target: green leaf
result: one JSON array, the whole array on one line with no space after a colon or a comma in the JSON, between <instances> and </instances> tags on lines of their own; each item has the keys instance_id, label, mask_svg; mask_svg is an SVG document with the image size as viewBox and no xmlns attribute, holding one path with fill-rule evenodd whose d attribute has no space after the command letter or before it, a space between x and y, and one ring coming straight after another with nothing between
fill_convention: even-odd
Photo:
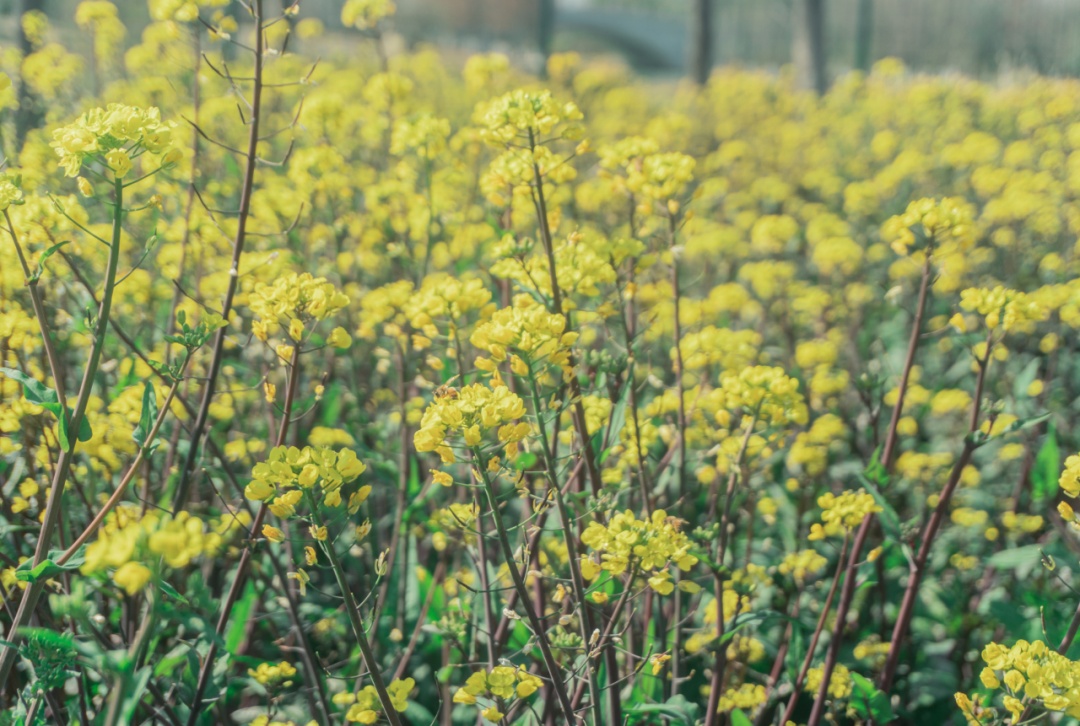
<instances>
[{"instance_id":1,"label":"green leaf","mask_svg":"<svg viewBox=\"0 0 1080 726\"><path fill-rule=\"evenodd\" d=\"M602 464L607 458L613 447L612 442L617 440L625 424L627 407L629 400L630 386L633 385L633 380L628 380L623 384L623 389L610 417L608 426L602 427L593 438L598 461ZM605 448L604 444L608 444Z\"/></svg>"},{"instance_id":2,"label":"green leaf","mask_svg":"<svg viewBox=\"0 0 1080 726\"><path fill-rule=\"evenodd\" d=\"M752 726L752 722L746 714L740 709L734 709L730 715L730 720L731 726Z\"/></svg>"},{"instance_id":3,"label":"green leaf","mask_svg":"<svg viewBox=\"0 0 1080 726\"><path fill-rule=\"evenodd\" d=\"M857 673L852 672L851 676L853 681L852 706L858 714L864 717L871 717L879 724L889 724L895 717L891 707L889 697L884 693L876 688L868 679Z\"/></svg>"},{"instance_id":4,"label":"green leaf","mask_svg":"<svg viewBox=\"0 0 1080 726\"><path fill-rule=\"evenodd\" d=\"M234 615L225 636L225 651L235 654L245 635L248 618L254 607L257 597L257 593L250 580L245 587L244 591L234 608Z\"/></svg>"},{"instance_id":5,"label":"green leaf","mask_svg":"<svg viewBox=\"0 0 1080 726\"><path fill-rule=\"evenodd\" d=\"M69 425L69 419L73 417L72 409L67 410L67 416L62 414L58 393L41 382L22 373L15 369L0 367L0 372L21 384L23 388L23 394L27 401L36 404L49 411L58 419L58 432L61 448L65 451L71 452ZM81 419L77 439L84 443L92 438L92 430L85 414Z\"/></svg>"},{"instance_id":6,"label":"green leaf","mask_svg":"<svg viewBox=\"0 0 1080 726\"><path fill-rule=\"evenodd\" d=\"M148 440L158 414L158 408L155 391L151 382L147 380L144 385L141 414L139 423L132 435L134 441L141 448L148 448L148 454L153 454L154 444Z\"/></svg>"},{"instance_id":7,"label":"green leaf","mask_svg":"<svg viewBox=\"0 0 1080 726\"><path fill-rule=\"evenodd\" d=\"M517 456L513 462L513 467L519 471L523 471L532 467L535 465L538 459L536 454L531 452L522 452Z\"/></svg>"},{"instance_id":8,"label":"green leaf","mask_svg":"<svg viewBox=\"0 0 1080 726\"><path fill-rule=\"evenodd\" d=\"M881 447L877 447L873 453L871 459L863 473L868 480L879 486L885 486L888 482L888 474L884 464L880 461Z\"/></svg>"},{"instance_id":9,"label":"green leaf","mask_svg":"<svg viewBox=\"0 0 1080 726\"><path fill-rule=\"evenodd\" d=\"M16 579L23 582L33 583L39 580L51 578L62 572L78 569L78 564L73 565L70 561L62 565L56 563L51 559L45 559L39 565L27 567L32 564L32 560L28 560L18 567L15 572Z\"/></svg>"},{"instance_id":10,"label":"green leaf","mask_svg":"<svg viewBox=\"0 0 1080 726\"><path fill-rule=\"evenodd\" d=\"M68 241L64 241L53 245L44 250L39 257L37 263L37 270L32 276L32 280L38 280L45 269L45 262L62 247L70 243Z\"/></svg>"},{"instance_id":11,"label":"green leaf","mask_svg":"<svg viewBox=\"0 0 1080 726\"><path fill-rule=\"evenodd\" d=\"M185 604L190 602L182 595L170 584L163 580L158 584L162 592L173 599Z\"/></svg>"},{"instance_id":12,"label":"green leaf","mask_svg":"<svg viewBox=\"0 0 1080 726\"><path fill-rule=\"evenodd\" d=\"M152 671L151 666L145 666L136 672L132 678L130 687L124 689L125 696L121 708L121 723L134 723L135 714L147 690Z\"/></svg>"},{"instance_id":13,"label":"green leaf","mask_svg":"<svg viewBox=\"0 0 1080 726\"><path fill-rule=\"evenodd\" d=\"M762 623L767 620L776 617L782 617L780 613L770 610L762 610L753 612L738 614L725 629L724 634L720 640L721 644L725 643L732 639L737 633L741 629L750 625Z\"/></svg>"},{"instance_id":14,"label":"green leaf","mask_svg":"<svg viewBox=\"0 0 1080 726\"><path fill-rule=\"evenodd\" d=\"M986 566L1001 570L1014 570L1018 572L1030 572L1038 562L1042 559L1041 546L1036 544L1017 547L1003 550L992 555L986 560Z\"/></svg>"},{"instance_id":15,"label":"green leaf","mask_svg":"<svg viewBox=\"0 0 1080 726\"><path fill-rule=\"evenodd\" d=\"M873 497L875 501L883 510L877 514L887 538L898 543L901 539L900 522L899 515L883 495L874 482L868 475L861 475L860 479L864 487Z\"/></svg>"},{"instance_id":16,"label":"green leaf","mask_svg":"<svg viewBox=\"0 0 1080 726\"><path fill-rule=\"evenodd\" d=\"M35 568L32 559L26 560L16 568L15 575L17 580L31 583L43 577L48 578L60 572L76 570L85 562L86 545L82 545L63 566L56 563L63 555L65 550L60 549L50 550L45 559Z\"/></svg>"},{"instance_id":17,"label":"green leaf","mask_svg":"<svg viewBox=\"0 0 1080 726\"><path fill-rule=\"evenodd\" d=\"M1052 498L1057 491L1060 471L1061 471L1061 456L1054 425L1050 423L1048 427L1046 438L1036 456L1032 471L1033 499L1038 502Z\"/></svg>"},{"instance_id":18,"label":"green leaf","mask_svg":"<svg viewBox=\"0 0 1080 726\"><path fill-rule=\"evenodd\" d=\"M683 724L687 726L692 726L695 722L700 709L698 705L691 702L681 695L674 695L666 703L648 703L629 707L625 711L628 716L645 718L635 718L633 723L646 723L650 724L658 722L656 718L648 718L648 716L660 716L665 717L673 723Z\"/></svg>"},{"instance_id":19,"label":"green leaf","mask_svg":"<svg viewBox=\"0 0 1080 726\"><path fill-rule=\"evenodd\" d=\"M41 382L14 369L4 367L0 367L0 372L23 385L23 394L27 401L40 405L46 403L55 403L59 400L56 392Z\"/></svg>"}]
</instances>

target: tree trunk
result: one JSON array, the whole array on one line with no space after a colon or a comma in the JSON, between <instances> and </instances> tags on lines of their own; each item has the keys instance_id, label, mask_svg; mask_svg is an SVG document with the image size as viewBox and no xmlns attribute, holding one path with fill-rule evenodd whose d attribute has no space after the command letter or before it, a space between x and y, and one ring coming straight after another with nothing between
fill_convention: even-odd
<instances>
[{"instance_id":1,"label":"tree trunk","mask_svg":"<svg viewBox=\"0 0 1080 726\"><path fill-rule=\"evenodd\" d=\"M873 0L858 0L856 15L855 55L854 64L855 68L865 72L869 71L872 63L873 11Z\"/></svg>"},{"instance_id":2,"label":"tree trunk","mask_svg":"<svg viewBox=\"0 0 1080 726\"><path fill-rule=\"evenodd\" d=\"M793 14L792 60L795 66L797 86L802 89L812 89L822 96L827 89L825 65L824 18L824 0L793 0Z\"/></svg>"},{"instance_id":3,"label":"tree trunk","mask_svg":"<svg viewBox=\"0 0 1080 726\"><path fill-rule=\"evenodd\" d=\"M547 61L551 54L555 27L555 19L556 13L555 0L539 0L538 25L538 41L542 64L540 73L542 77L547 77Z\"/></svg>"},{"instance_id":4,"label":"tree trunk","mask_svg":"<svg viewBox=\"0 0 1080 726\"><path fill-rule=\"evenodd\" d=\"M43 120L44 115L39 102L27 83L20 69L17 90L18 107L15 113L15 148L13 153L17 155L21 150L27 134L31 130L40 126ZM42 11L44 0L19 0L16 7L19 38L19 46L21 57L25 59L34 49L29 39L23 30L22 18L26 13L34 11Z\"/></svg>"},{"instance_id":5,"label":"tree trunk","mask_svg":"<svg viewBox=\"0 0 1080 726\"><path fill-rule=\"evenodd\" d=\"M690 73L692 77L698 85L704 86L708 80L712 69L713 57L713 0L695 0L690 24L691 44Z\"/></svg>"}]
</instances>

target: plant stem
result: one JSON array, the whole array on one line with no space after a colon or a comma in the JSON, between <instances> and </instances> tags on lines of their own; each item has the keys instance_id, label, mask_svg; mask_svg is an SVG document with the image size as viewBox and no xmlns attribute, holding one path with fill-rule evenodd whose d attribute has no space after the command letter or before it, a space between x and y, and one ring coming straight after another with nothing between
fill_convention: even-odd
<instances>
[{"instance_id":1,"label":"plant stem","mask_svg":"<svg viewBox=\"0 0 1080 726\"><path fill-rule=\"evenodd\" d=\"M899 660L899 654L914 612L915 602L932 546L946 515L952 496L977 445L973 440L974 433L978 431L981 400L991 358L992 341L988 339L984 356L980 360L969 430L962 450L939 497L937 505L919 538L920 546L909 577L892 635L890 646L879 681L879 688L887 693L892 686Z\"/></svg>"},{"instance_id":2,"label":"plant stem","mask_svg":"<svg viewBox=\"0 0 1080 726\"><path fill-rule=\"evenodd\" d=\"M246 581L246 577L254 547L254 541L249 541L245 547L238 562L234 578L222 607L215 629L215 637L211 642L199 673L192 709L188 721L188 726L194 726L198 717L203 695L208 684L217 651L217 645L229 621L232 609L239 598ZM292 410L299 379L299 365L300 345L296 344L293 348L282 416L275 446L283 446L290 426ZM254 538L259 531L269 509L268 501L262 501L251 527ZM303 638L303 633L300 629L300 637ZM318 678L314 672L311 677Z\"/></svg>"},{"instance_id":3,"label":"plant stem","mask_svg":"<svg viewBox=\"0 0 1080 726\"><path fill-rule=\"evenodd\" d=\"M181 379L178 377L173 383L145 441L118 486L93 519L56 562L59 566L65 564L76 552L97 530L109 512L118 504L128 485L135 475L140 465L145 458L148 450L169 412L170 405L174 398ZM186 368L187 360L182 367Z\"/></svg>"},{"instance_id":4,"label":"plant stem","mask_svg":"<svg viewBox=\"0 0 1080 726\"><path fill-rule=\"evenodd\" d=\"M557 480L555 465L555 459L548 440L546 426L542 412L542 401L531 363L529 363L528 376L534 411L537 420L548 483L554 495L562 526L567 552L573 590L581 612L580 626L583 643L587 643L594 628L587 602L584 581L581 573L577 547L577 535L572 528L572 520ZM595 670L587 664L591 703L597 726L603 722L601 708L597 693L598 689Z\"/></svg>"},{"instance_id":5,"label":"plant stem","mask_svg":"<svg viewBox=\"0 0 1080 726\"><path fill-rule=\"evenodd\" d=\"M246 231L254 188L254 175L257 162L257 148L259 139L263 85L264 38L262 22L263 14L263 0L253 0L250 4L255 31L253 87L245 168L228 284L221 312L222 319L228 320L238 285L240 262L246 238ZM222 362L226 333L224 327L216 333L211 362L199 409L191 430L191 441L180 476L172 507L174 514L183 509L190 494L191 482L215 389Z\"/></svg>"},{"instance_id":6,"label":"plant stem","mask_svg":"<svg viewBox=\"0 0 1080 726\"><path fill-rule=\"evenodd\" d=\"M61 450L50 489L43 521L40 529L33 562L36 567L47 557L51 539L62 514L62 496L67 482L78 441L76 434L84 418L102 356L116 281L122 232L124 186L121 179L114 179L114 204L111 242L105 275L104 288L96 318L92 345L69 428L73 435L68 448ZM38 580L25 589L14 618L7 633L7 640L17 645L19 637L18 630L28 623L45 588L45 580ZM0 655L0 683L7 683L17 655L17 649L5 644Z\"/></svg>"},{"instance_id":7,"label":"plant stem","mask_svg":"<svg viewBox=\"0 0 1080 726\"><path fill-rule=\"evenodd\" d=\"M723 514L721 518L717 549L716 565L718 569L714 574L714 594L717 605L717 635L718 645L715 657L705 724L709 726L717 726L719 715L718 711L726 663L726 649L723 645L724 627L723 598L723 564L727 547L727 533L734 491L740 471L759 412L755 411L749 422L737 456L728 479Z\"/></svg>"},{"instance_id":8,"label":"plant stem","mask_svg":"<svg viewBox=\"0 0 1080 726\"><path fill-rule=\"evenodd\" d=\"M834 633L824 662L822 681L815 699L807 726L817 726L823 718L828 687L839 656L845 625L854 595L856 577L863 547L875 518L873 513L866 515L860 524L850 550L842 589L836 615ZM920 341L922 324L927 305L932 268L931 250L927 250L907 354L901 376L898 399L891 418L881 461L886 473L890 473L892 469L893 454L898 436L898 424L902 413L908 382Z\"/></svg>"},{"instance_id":9,"label":"plant stem","mask_svg":"<svg viewBox=\"0 0 1080 726\"><path fill-rule=\"evenodd\" d=\"M353 632L361 651L362 656L386 716L392 726L402 726L397 711L393 705L382 677L379 665L366 634L358 604L349 586L343 565L331 541L327 539L320 543L329 560L336 579ZM322 520L318 513L318 503L309 492L307 497L317 526L323 527Z\"/></svg>"},{"instance_id":10,"label":"plant stem","mask_svg":"<svg viewBox=\"0 0 1080 726\"><path fill-rule=\"evenodd\" d=\"M42 338L44 348L54 382L56 392L61 409L61 415L67 416L67 409L65 385L59 360L51 337L39 286L39 280L33 276L25 257L24 252L16 234L9 212L6 208L3 215L7 224L7 229L17 253L31 297L32 304Z\"/></svg>"},{"instance_id":11,"label":"plant stem","mask_svg":"<svg viewBox=\"0 0 1080 726\"><path fill-rule=\"evenodd\" d=\"M808 646L802 666L792 686L792 693L780 723L785 724L792 719L802 686L811 666L814 653L819 639L822 632L844 569L846 555L851 538L850 531L845 536L844 542L838 558L835 573L813 634Z\"/></svg>"},{"instance_id":12,"label":"plant stem","mask_svg":"<svg viewBox=\"0 0 1080 726\"><path fill-rule=\"evenodd\" d=\"M534 197L539 226L548 264L550 283L552 290L552 312L565 316L567 333L571 330L570 319L563 306L562 293L558 282L556 263L553 246L553 238L548 218L546 202L543 186L543 178L538 164L534 158L533 167L535 193ZM599 468L595 460L587 430L580 383L574 371L576 367L575 357L571 349L568 353L567 365L572 372L569 383L574 408L572 416L578 436L594 496L598 496L602 485ZM535 135L531 128L529 134L530 151L535 151Z\"/></svg>"},{"instance_id":13,"label":"plant stem","mask_svg":"<svg viewBox=\"0 0 1080 726\"><path fill-rule=\"evenodd\" d=\"M499 504L484 460L478 449L472 449L473 457L485 489L505 561L521 604L537 639L552 686L564 715L565 722L570 723L577 718L572 707L558 666L555 660L544 626L538 615L533 610L525 584L517 566L515 556L499 508Z\"/></svg>"}]
</instances>

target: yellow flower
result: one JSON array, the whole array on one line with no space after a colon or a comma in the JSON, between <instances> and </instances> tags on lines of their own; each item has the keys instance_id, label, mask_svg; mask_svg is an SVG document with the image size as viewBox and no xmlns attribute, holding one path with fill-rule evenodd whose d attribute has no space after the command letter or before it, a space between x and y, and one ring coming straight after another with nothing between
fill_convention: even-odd
<instances>
[{"instance_id":1,"label":"yellow flower","mask_svg":"<svg viewBox=\"0 0 1080 726\"><path fill-rule=\"evenodd\" d=\"M297 582L301 597L306 596L306 585L310 582L310 578L306 571L301 568L294 572L287 572L287 578L296 580Z\"/></svg>"},{"instance_id":2,"label":"yellow flower","mask_svg":"<svg viewBox=\"0 0 1080 726\"><path fill-rule=\"evenodd\" d=\"M140 563L134 562L127 562L120 567L113 575L113 579L129 596L134 595L142 590L151 579L152 573L150 569Z\"/></svg>"},{"instance_id":3,"label":"yellow flower","mask_svg":"<svg viewBox=\"0 0 1080 726\"><path fill-rule=\"evenodd\" d=\"M504 714L498 710L496 706L493 705L481 711L481 716L487 721L493 723L498 723L503 718Z\"/></svg>"},{"instance_id":4,"label":"yellow flower","mask_svg":"<svg viewBox=\"0 0 1080 726\"><path fill-rule=\"evenodd\" d=\"M131 171L132 163L130 156L123 149L114 149L106 153L106 161L114 173L117 178L124 178Z\"/></svg>"}]
</instances>

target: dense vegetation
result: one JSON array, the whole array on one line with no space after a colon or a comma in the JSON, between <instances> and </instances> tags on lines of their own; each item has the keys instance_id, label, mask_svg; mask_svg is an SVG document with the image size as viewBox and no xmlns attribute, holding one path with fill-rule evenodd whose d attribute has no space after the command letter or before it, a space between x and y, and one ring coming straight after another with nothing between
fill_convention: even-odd
<instances>
[{"instance_id":1,"label":"dense vegetation","mask_svg":"<svg viewBox=\"0 0 1080 726\"><path fill-rule=\"evenodd\" d=\"M453 67L428 48L388 55L380 27L394 7L386 0L349 0L342 15L360 49L349 59L319 61L291 49L319 47L319 23L256 1L235 19L213 0L151 0L153 22L131 47L109 1L86 0L75 19L95 41L87 59L56 44L43 14L21 19L31 53L0 53L10 81L0 96L4 172L0 184L0 579L2 723L323 724L561 724L1012 723L1080 717L1078 518L1068 503L1080 493L1077 332L1080 322L1080 82L1035 78L1016 85L912 75L894 60L840 79L824 97L793 90L789 76L719 69L704 88L645 83L613 65L553 55L543 82L488 54Z\"/></svg>"}]
</instances>

